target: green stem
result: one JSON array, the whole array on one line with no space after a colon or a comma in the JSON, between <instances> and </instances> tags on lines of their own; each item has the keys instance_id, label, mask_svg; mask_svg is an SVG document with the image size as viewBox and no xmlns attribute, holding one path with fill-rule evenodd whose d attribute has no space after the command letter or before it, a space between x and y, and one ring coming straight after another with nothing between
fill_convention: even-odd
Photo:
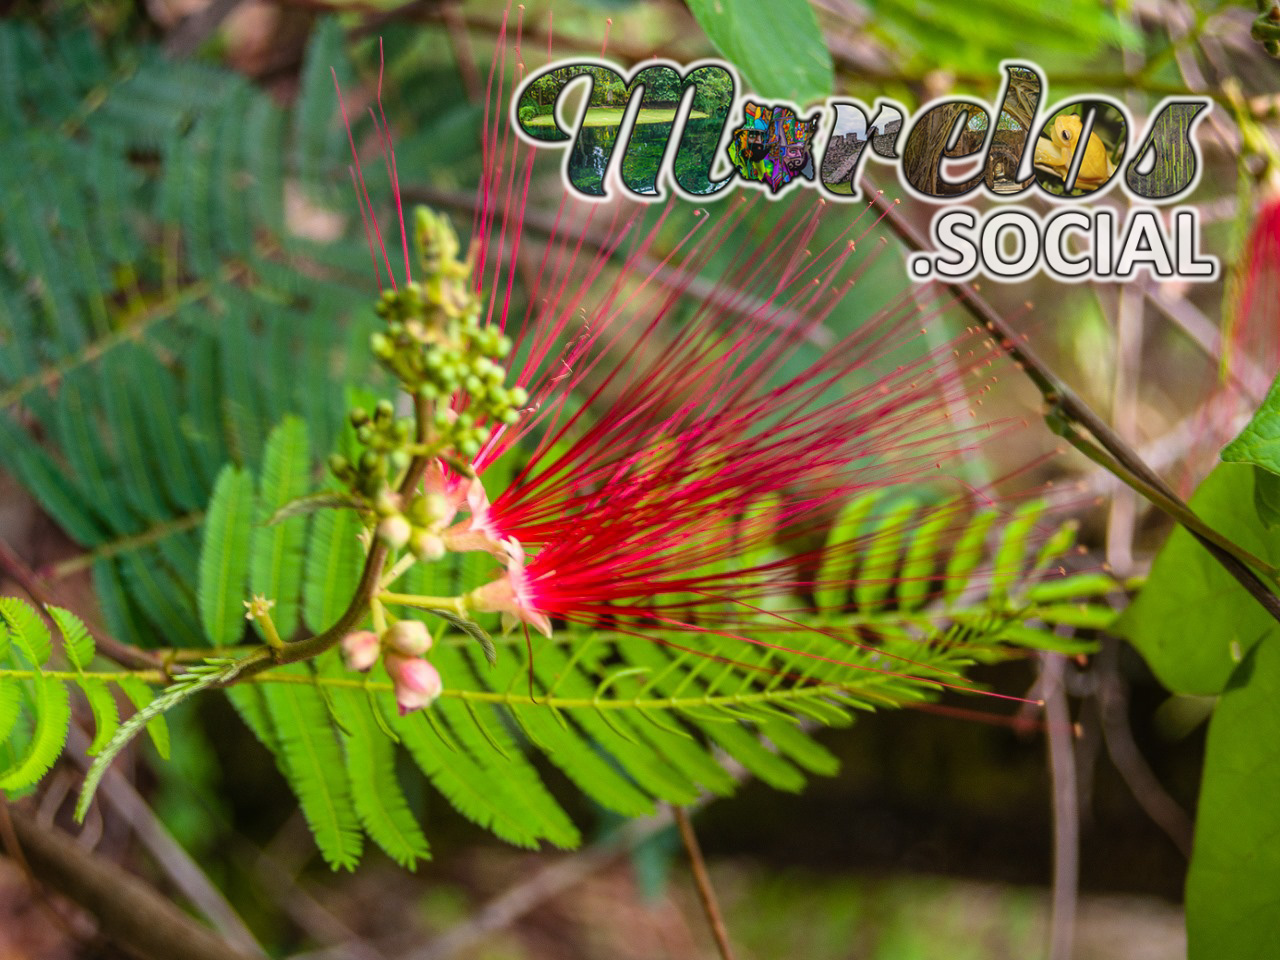
<instances>
[{"instance_id":1,"label":"green stem","mask_svg":"<svg viewBox=\"0 0 1280 960\"><path fill-rule=\"evenodd\" d=\"M467 611L464 597L437 597L395 593L384 590L377 598L384 603L410 607L418 609L455 611L459 616L464 616Z\"/></svg>"},{"instance_id":2,"label":"green stem","mask_svg":"<svg viewBox=\"0 0 1280 960\"><path fill-rule=\"evenodd\" d=\"M1169 498L1160 490L1152 487L1140 478L1134 476L1105 451L1081 435L1068 422L1054 430L1091 460L1115 475L1203 541L1208 541L1264 574L1273 582L1280 582L1280 569L1239 546L1210 527L1190 510L1188 506L1175 498Z\"/></svg>"},{"instance_id":3,"label":"green stem","mask_svg":"<svg viewBox=\"0 0 1280 960\"><path fill-rule=\"evenodd\" d=\"M828 683L806 687L795 687L728 695L709 695L689 697L666 697L605 699L592 697L545 697L535 700L524 694L445 688L440 697L471 702L508 706L532 705L569 710L676 710L718 707L746 706L788 701L851 696L879 701L888 704L897 704L901 701L891 696L854 686ZM391 693L394 685L385 681L373 681L361 676L311 676L300 674L274 672L267 676L240 678L255 684L278 683L364 690L380 693ZM918 677L927 683L931 678ZM868 676L874 675L878 671L869 671Z\"/></svg>"}]
</instances>

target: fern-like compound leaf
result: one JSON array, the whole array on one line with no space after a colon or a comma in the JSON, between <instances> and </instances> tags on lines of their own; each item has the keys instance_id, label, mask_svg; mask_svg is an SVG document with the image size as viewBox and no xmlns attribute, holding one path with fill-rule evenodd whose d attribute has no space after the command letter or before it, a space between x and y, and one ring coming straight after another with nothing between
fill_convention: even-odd
<instances>
[{"instance_id":1,"label":"fern-like compound leaf","mask_svg":"<svg viewBox=\"0 0 1280 960\"><path fill-rule=\"evenodd\" d=\"M216 646L232 646L239 642L244 630L245 592L249 566L250 542L254 512L253 476L246 471L227 465L217 480L204 529L204 539L200 556L198 600L202 623L209 642Z\"/></svg>"},{"instance_id":2,"label":"fern-like compound leaf","mask_svg":"<svg viewBox=\"0 0 1280 960\"><path fill-rule=\"evenodd\" d=\"M364 551L358 538L362 528L358 515L348 510L319 512L312 520L304 579L304 604L303 613L306 624L313 632L320 632L335 622L350 602L364 561Z\"/></svg>"},{"instance_id":3,"label":"fern-like compound leaf","mask_svg":"<svg viewBox=\"0 0 1280 960\"><path fill-rule=\"evenodd\" d=\"M284 419L270 434L264 454L258 501L258 525L253 529L250 568L250 591L275 601L271 614L280 636L287 638L293 634L299 623L303 561L306 536L306 518L298 516L268 527L266 520L286 504L303 494L307 488L310 465L307 426L300 418L291 416Z\"/></svg>"},{"instance_id":4,"label":"fern-like compound leaf","mask_svg":"<svg viewBox=\"0 0 1280 960\"><path fill-rule=\"evenodd\" d=\"M394 744L383 733L375 717L368 696L362 691L350 688L334 690L334 700L345 727L342 733L346 769L356 812L366 832L394 861L411 869L417 861L429 857L429 846L420 826L414 817L396 775Z\"/></svg>"},{"instance_id":5,"label":"fern-like compound leaf","mask_svg":"<svg viewBox=\"0 0 1280 960\"><path fill-rule=\"evenodd\" d=\"M316 689L305 684L283 683L266 686L266 703L285 762L282 770L299 800L303 814L326 861L335 868L354 869L361 855L362 837L342 756L324 699ZM282 671L298 676L307 676L305 668L281 666Z\"/></svg>"}]
</instances>

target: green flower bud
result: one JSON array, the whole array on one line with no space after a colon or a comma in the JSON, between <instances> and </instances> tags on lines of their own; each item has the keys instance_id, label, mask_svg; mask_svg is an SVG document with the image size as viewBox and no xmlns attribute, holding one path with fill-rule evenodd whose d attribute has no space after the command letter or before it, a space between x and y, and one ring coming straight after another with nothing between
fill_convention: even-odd
<instances>
[{"instance_id":1,"label":"green flower bud","mask_svg":"<svg viewBox=\"0 0 1280 960\"><path fill-rule=\"evenodd\" d=\"M376 529L376 533L379 540L392 549L400 549L407 544L412 534L412 529L407 519L398 514L386 517L380 521Z\"/></svg>"},{"instance_id":2,"label":"green flower bud","mask_svg":"<svg viewBox=\"0 0 1280 960\"><path fill-rule=\"evenodd\" d=\"M410 540L409 546L414 555L420 560L427 561L436 561L442 558L446 551L444 540L439 535L424 529L415 531Z\"/></svg>"}]
</instances>

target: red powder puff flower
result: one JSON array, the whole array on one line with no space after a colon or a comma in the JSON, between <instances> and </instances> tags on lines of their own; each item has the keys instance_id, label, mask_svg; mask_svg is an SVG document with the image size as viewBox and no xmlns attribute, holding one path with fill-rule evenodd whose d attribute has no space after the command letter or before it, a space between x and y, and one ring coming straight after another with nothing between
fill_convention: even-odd
<instances>
[{"instance_id":1,"label":"red powder puff flower","mask_svg":"<svg viewBox=\"0 0 1280 960\"><path fill-rule=\"evenodd\" d=\"M530 400L515 425L498 425L472 464L481 480L466 479L434 466L427 488L468 513L442 534L452 550L487 550L504 562L506 573L464 598L473 611L496 612L550 635L553 618L632 631L711 631L728 636L796 626L774 596L802 597L820 586L813 574L834 552L863 553L875 547L865 539L806 549L818 522L860 492L932 477L988 441L994 429L973 408L990 388L998 345L973 331L957 341L931 347L927 332L943 305L924 309L910 291L837 340L825 324L842 299L860 296L853 253L874 227L867 207L795 202L762 239L751 236L769 205L740 198L719 203L672 240L674 201L660 210L562 200L536 262L525 258L527 205L532 182L533 149L512 136L504 111L494 110L485 122L483 176L473 225L472 252L477 289L488 298L488 319L513 340L520 363L514 380ZM484 490L482 479L495 462L532 451L507 490ZM523 314L512 306L521 262L529 289ZM844 222L836 237L818 240L827 218ZM505 60L495 60L497 103L504 89ZM388 163L394 191L399 202L394 163Z\"/></svg>"}]
</instances>

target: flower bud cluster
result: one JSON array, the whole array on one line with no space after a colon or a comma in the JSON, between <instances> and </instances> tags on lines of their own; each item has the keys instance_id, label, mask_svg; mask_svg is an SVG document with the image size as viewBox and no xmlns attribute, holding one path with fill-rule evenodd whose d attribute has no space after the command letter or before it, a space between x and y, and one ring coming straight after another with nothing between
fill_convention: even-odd
<instances>
[{"instance_id":1,"label":"flower bud cluster","mask_svg":"<svg viewBox=\"0 0 1280 960\"><path fill-rule=\"evenodd\" d=\"M470 459L489 438L492 423L514 423L529 396L521 387L505 388L506 370L500 363L512 350L512 342L495 327L486 326L481 314L482 303L471 282L471 262L458 259L459 241L448 219L421 208L417 215L417 236L426 279L383 292L377 313L387 321L386 329L371 335L373 355L398 378L409 393L425 401L438 402L433 424L438 444Z\"/></svg>"},{"instance_id":2,"label":"flower bud cluster","mask_svg":"<svg viewBox=\"0 0 1280 960\"><path fill-rule=\"evenodd\" d=\"M400 472L408 466L411 458L408 447L413 438L413 419L395 417L392 402L382 399L371 416L362 406L349 411L349 420L359 442L364 448L354 462L338 452L329 457L329 469L339 480L371 502L376 500Z\"/></svg>"},{"instance_id":3,"label":"flower bud cluster","mask_svg":"<svg viewBox=\"0 0 1280 960\"><path fill-rule=\"evenodd\" d=\"M342 642L344 660L349 668L364 672L372 668L381 657L393 685L399 711L403 715L431 704L439 697L443 689L443 682L437 670L425 657L434 642L426 625L416 621L401 620L388 627L380 637L372 631L357 631L347 635Z\"/></svg>"}]
</instances>

